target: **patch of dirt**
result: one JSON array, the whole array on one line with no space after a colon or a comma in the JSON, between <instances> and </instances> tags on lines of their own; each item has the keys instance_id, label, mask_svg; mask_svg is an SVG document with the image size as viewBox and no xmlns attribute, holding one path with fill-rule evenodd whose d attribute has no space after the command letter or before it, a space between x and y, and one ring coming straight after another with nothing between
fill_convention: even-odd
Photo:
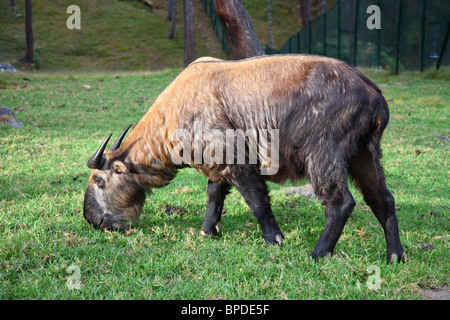
<instances>
[{"instance_id":1,"label":"patch of dirt","mask_svg":"<svg viewBox=\"0 0 450 320\"><path fill-rule=\"evenodd\" d=\"M450 300L450 287L446 286L440 288L431 290L421 290L420 292L424 299L427 300Z\"/></svg>"}]
</instances>

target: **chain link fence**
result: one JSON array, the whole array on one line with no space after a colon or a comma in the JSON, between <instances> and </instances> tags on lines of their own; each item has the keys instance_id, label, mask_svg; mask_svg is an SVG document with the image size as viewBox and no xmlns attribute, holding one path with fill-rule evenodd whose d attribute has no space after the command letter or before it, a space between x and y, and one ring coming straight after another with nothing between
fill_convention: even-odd
<instances>
[{"instance_id":1,"label":"chain link fence","mask_svg":"<svg viewBox=\"0 0 450 320\"><path fill-rule=\"evenodd\" d=\"M397 72L414 70L423 71L429 68L450 65L450 52L447 45L450 29L450 1L446 0L337 0L334 6L325 13L312 20L303 28L288 40L286 44L279 50L267 48L266 54L285 53L303 53L323 55L340 59L359 67L379 67ZM215 14L214 0L201 0L224 50L228 52L225 36L220 22Z\"/></svg>"}]
</instances>

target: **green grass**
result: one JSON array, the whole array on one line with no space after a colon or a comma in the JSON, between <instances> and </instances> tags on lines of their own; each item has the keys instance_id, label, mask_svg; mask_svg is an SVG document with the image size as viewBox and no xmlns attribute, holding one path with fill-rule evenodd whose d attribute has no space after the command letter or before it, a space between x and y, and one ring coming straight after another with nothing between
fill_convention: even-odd
<instances>
[{"instance_id":1,"label":"green grass","mask_svg":"<svg viewBox=\"0 0 450 320\"><path fill-rule=\"evenodd\" d=\"M56 72L76 70L83 72L118 70L159 70L183 67L184 43L184 30L182 2L177 0L177 22L174 39L167 39L171 23L167 19L166 0L154 0L158 6L151 13L141 1L96 0L95 3L89 0L74 0L69 3L63 0L43 0L34 2L33 11L34 52L35 64L41 71ZM16 1L13 7L7 6L7 1L1 1L0 6L1 17L0 40L0 62L9 62L19 69L24 68L19 62L25 52L24 17L16 19L16 13L24 14L24 1ZM198 56L210 55L225 57L200 3L194 0L195 10L196 51ZM66 12L68 5L79 5L81 13L81 30L69 30L66 26L66 22L70 15Z\"/></svg>"},{"instance_id":2,"label":"green grass","mask_svg":"<svg viewBox=\"0 0 450 320\"><path fill-rule=\"evenodd\" d=\"M0 75L0 104L12 108L25 127L19 130L1 123L0 148L0 299L420 299L420 289L436 288L449 283L449 144L437 136L448 137L450 89L448 72L394 76L371 70L366 71L379 84L390 104L391 120L383 139L384 163L388 185L395 195L402 242L409 259L409 263L386 265L385 260L385 241L381 226L352 186L357 205L331 258L315 262L309 256L324 225L323 208L317 201L296 196L287 196L282 186L270 184L273 210L286 238L282 247L265 245L260 228L241 197L234 189L226 200L221 233L217 238L204 238L199 234L206 203L206 178L191 169L182 170L169 186L155 190L147 199L141 218L130 233L94 230L82 217L84 188L90 172L85 163L110 131L117 136L128 124L137 122L158 95L181 69L155 73L101 73L86 75L52 75L38 74ZM67 288L68 266L79 267L81 290ZM373 275L370 266L379 267L381 279L379 291L369 290L366 285ZM167 215L162 208L166 204L184 209L185 215Z\"/></svg>"}]
</instances>

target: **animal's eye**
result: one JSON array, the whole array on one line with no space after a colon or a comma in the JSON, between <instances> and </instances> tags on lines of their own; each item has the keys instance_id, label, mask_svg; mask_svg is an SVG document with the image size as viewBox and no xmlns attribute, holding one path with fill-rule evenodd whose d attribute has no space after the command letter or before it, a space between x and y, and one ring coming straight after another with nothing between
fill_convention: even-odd
<instances>
[{"instance_id":1,"label":"animal's eye","mask_svg":"<svg viewBox=\"0 0 450 320\"><path fill-rule=\"evenodd\" d=\"M95 183L96 183L99 188L104 188L105 186L105 180L99 176L98 175L94 175L93 179Z\"/></svg>"}]
</instances>

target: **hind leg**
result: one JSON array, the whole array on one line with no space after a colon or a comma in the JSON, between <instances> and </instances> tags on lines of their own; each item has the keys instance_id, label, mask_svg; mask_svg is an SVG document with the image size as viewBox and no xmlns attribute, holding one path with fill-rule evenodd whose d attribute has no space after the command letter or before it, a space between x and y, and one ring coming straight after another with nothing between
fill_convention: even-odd
<instances>
[{"instance_id":1,"label":"hind leg","mask_svg":"<svg viewBox=\"0 0 450 320\"><path fill-rule=\"evenodd\" d=\"M388 262L397 262L407 259L400 241L397 218L395 212L395 202L394 198L385 185L385 181L382 167L379 161L379 156L375 156L366 148L360 148L358 155L351 160L349 170L351 175L355 182L357 187L361 190L364 200L370 207L383 228L385 235L387 250L387 258Z\"/></svg>"},{"instance_id":2,"label":"hind leg","mask_svg":"<svg viewBox=\"0 0 450 320\"><path fill-rule=\"evenodd\" d=\"M208 179L207 198L207 207L201 231L202 235L216 235L219 231L224 202L226 195L229 193L230 185L223 183L219 184Z\"/></svg>"},{"instance_id":3,"label":"hind leg","mask_svg":"<svg viewBox=\"0 0 450 320\"><path fill-rule=\"evenodd\" d=\"M314 248L312 255L315 259L320 257L331 256L347 221L354 207L355 203L353 198L347 187L346 183L339 186L331 183L324 188L316 188L316 193L322 201L325 207L325 213L326 219L325 226Z\"/></svg>"},{"instance_id":4,"label":"hind leg","mask_svg":"<svg viewBox=\"0 0 450 320\"><path fill-rule=\"evenodd\" d=\"M332 255L337 242L354 207L355 203L347 185L347 169L344 161L339 156L340 152L334 152L332 157L326 156L332 153L321 154L317 153L310 161L308 165L308 173L315 193L325 208L325 216L326 220L324 228L313 250L312 257L317 258Z\"/></svg>"}]
</instances>

